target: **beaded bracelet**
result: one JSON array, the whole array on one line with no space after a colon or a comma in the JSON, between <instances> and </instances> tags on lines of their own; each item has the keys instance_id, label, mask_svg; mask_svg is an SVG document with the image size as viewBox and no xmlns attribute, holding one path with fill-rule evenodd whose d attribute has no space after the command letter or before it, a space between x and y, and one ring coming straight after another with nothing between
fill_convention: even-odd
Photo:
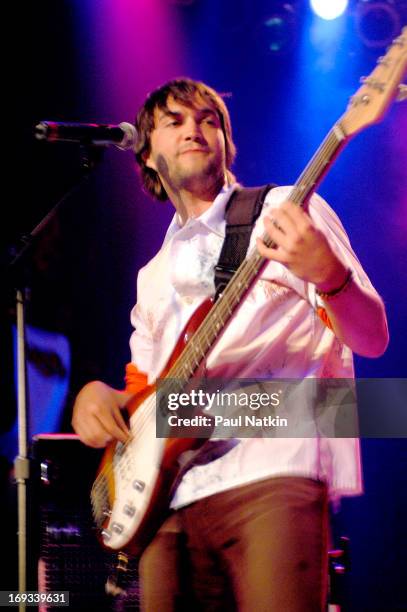
<instances>
[{"instance_id":1,"label":"beaded bracelet","mask_svg":"<svg viewBox=\"0 0 407 612\"><path fill-rule=\"evenodd\" d=\"M346 277L343 283L337 288L327 292L319 291L321 290L316 289L316 294L323 299L328 300L333 298L344 292L350 284L353 276L352 270L348 269Z\"/></svg>"}]
</instances>

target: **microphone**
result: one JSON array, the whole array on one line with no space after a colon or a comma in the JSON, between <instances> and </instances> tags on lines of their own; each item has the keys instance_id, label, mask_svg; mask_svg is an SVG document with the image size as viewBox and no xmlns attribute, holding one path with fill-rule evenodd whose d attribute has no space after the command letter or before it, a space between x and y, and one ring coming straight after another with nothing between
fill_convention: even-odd
<instances>
[{"instance_id":1,"label":"microphone","mask_svg":"<svg viewBox=\"0 0 407 612\"><path fill-rule=\"evenodd\" d=\"M45 140L49 142L64 141L76 142L87 145L105 146L114 145L123 150L133 149L136 143L137 135L135 126L127 122L123 122L118 125L102 124L73 123L46 121L42 121L33 128L36 140Z\"/></svg>"}]
</instances>

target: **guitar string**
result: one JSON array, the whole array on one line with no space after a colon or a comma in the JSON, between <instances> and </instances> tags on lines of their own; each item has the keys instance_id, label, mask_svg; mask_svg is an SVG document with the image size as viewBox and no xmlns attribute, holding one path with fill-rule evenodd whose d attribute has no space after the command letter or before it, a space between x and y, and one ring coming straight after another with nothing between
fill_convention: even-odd
<instances>
[{"instance_id":1,"label":"guitar string","mask_svg":"<svg viewBox=\"0 0 407 612\"><path fill-rule=\"evenodd\" d=\"M240 300L243 293L245 293L261 267L267 260L255 252L249 259L243 262L237 271L234 279L227 287L224 292L224 301L215 304L219 311L223 327L225 324L224 317L231 316ZM315 182L329 162L340 144L332 128L291 191L288 197L301 206L304 198L304 186L311 190ZM179 359L169 371L166 378L180 378L177 374L180 360L191 363L191 357L187 354L192 352L194 345L198 344L200 351L204 353L198 360L194 357L196 367L190 365L186 368L191 376L201 363L205 356L205 352L200 341L200 336L205 336L207 348L212 345L211 334L214 341L218 335L211 321L204 320L191 341L185 348ZM139 425L139 428L123 446L120 450L117 468L120 469L127 445L134 442L144 434L146 428L151 421L156 404L154 400L150 406L144 407L145 414ZM93 489L96 493L99 485L105 487L105 478L113 472L116 466L112 463L104 466L94 482ZM268 247L276 246L273 242L265 232L262 239ZM231 297L236 303L229 309L227 297ZM240 286L244 287L243 292Z\"/></svg>"}]
</instances>

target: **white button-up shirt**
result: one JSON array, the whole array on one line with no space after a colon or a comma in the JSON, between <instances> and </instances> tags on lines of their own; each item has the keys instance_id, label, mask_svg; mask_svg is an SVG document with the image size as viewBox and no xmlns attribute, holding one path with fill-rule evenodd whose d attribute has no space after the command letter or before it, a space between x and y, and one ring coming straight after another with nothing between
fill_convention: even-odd
<instances>
[{"instance_id":1,"label":"white button-up shirt","mask_svg":"<svg viewBox=\"0 0 407 612\"><path fill-rule=\"evenodd\" d=\"M321 320L315 310L320 304L313 284L300 280L280 263L269 261L209 354L206 363L208 375L225 378L298 378L319 377L352 378L354 374L352 353ZM182 330L198 306L209 296L214 295L214 269L219 257L225 234L225 205L237 185L221 190L210 208L198 217L189 219L183 227L175 213L159 252L138 274L138 301L130 316L135 329L130 341L133 362L139 370L146 373L150 384L160 375L168 360ZM257 480L280 475L299 475L326 480L332 497L360 493L362 488L358 440L351 438L258 438L240 439L233 448L220 457L202 465L193 465L184 475L173 498L172 507L180 507L203 497ZM342 261L353 270L355 281L375 292L352 249L345 231L337 216L323 199L315 193L310 201L308 211L316 226L321 229ZM287 199L292 187L276 187L267 194L261 215L254 227L248 252L255 247L255 238L264 234L262 217Z\"/></svg>"}]
</instances>

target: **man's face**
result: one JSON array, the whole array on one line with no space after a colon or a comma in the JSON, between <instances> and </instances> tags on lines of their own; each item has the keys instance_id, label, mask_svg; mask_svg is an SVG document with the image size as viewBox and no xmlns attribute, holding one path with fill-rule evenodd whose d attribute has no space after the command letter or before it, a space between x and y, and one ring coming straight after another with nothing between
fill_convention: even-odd
<instances>
[{"instance_id":1,"label":"man's face","mask_svg":"<svg viewBox=\"0 0 407 612\"><path fill-rule=\"evenodd\" d=\"M219 118L214 109L198 95L191 106L186 106L170 97L167 101L167 107L163 110L156 107L154 115L155 126L150 139L150 152L145 161L147 166L155 170L159 175L164 184L175 190L193 188L212 183L218 183L225 175L225 140Z\"/></svg>"}]
</instances>

